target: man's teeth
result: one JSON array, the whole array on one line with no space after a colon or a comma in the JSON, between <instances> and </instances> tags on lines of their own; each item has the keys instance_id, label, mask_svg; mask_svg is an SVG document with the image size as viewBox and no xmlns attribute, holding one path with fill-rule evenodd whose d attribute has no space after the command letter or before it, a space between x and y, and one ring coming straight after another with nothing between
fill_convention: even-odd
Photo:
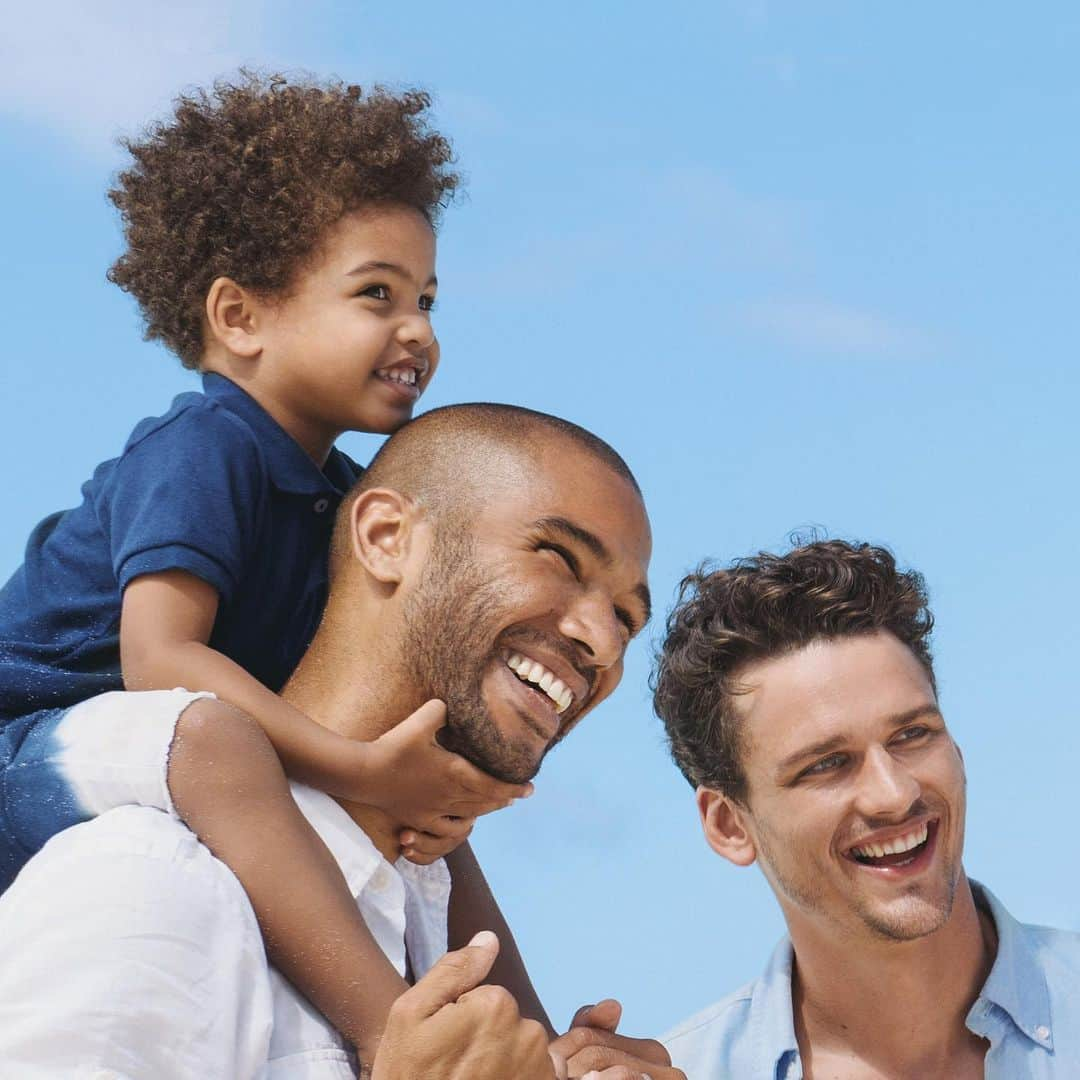
<instances>
[{"instance_id":1,"label":"man's teeth","mask_svg":"<svg viewBox=\"0 0 1080 1080\"><path fill-rule=\"evenodd\" d=\"M555 704L557 714L565 711L573 701L573 694L560 679L539 663L515 653L508 658L507 663L519 678L534 685L545 693Z\"/></svg>"},{"instance_id":2,"label":"man's teeth","mask_svg":"<svg viewBox=\"0 0 1080 1080\"><path fill-rule=\"evenodd\" d=\"M416 385L417 379L417 370L411 366L406 368L393 368L380 371L379 374L382 378L412 386Z\"/></svg>"},{"instance_id":3,"label":"man's teeth","mask_svg":"<svg viewBox=\"0 0 1080 1080\"><path fill-rule=\"evenodd\" d=\"M912 832L893 839L880 844L871 843L852 848L852 853L857 856L878 858L891 854L900 854L913 849L925 842L928 836L928 824L924 824Z\"/></svg>"}]
</instances>

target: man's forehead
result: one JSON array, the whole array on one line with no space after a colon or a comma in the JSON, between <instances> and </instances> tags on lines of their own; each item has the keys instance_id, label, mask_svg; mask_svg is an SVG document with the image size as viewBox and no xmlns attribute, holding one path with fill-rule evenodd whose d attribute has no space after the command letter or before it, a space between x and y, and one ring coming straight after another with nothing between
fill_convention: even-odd
<instances>
[{"instance_id":1,"label":"man's forehead","mask_svg":"<svg viewBox=\"0 0 1080 1080\"><path fill-rule=\"evenodd\" d=\"M784 655L748 665L738 678L746 692L737 698L735 707L743 720L746 747L780 757L812 744L865 732L920 707L934 704L936 700L930 681L914 654L891 634L880 632L831 640L820 639Z\"/></svg>"},{"instance_id":2,"label":"man's forehead","mask_svg":"<svg viewBox=\"0 0 1080 1080\"><path fill-rule=\"evenodd\" d=\"M566 437L552 435L504 448L504 452L494 455L488 466L487 479L491 487L511 491L518 495L517 508L524 517L537 518L566 516L595 533L631 525L651 539L650 526L642 497L632 482L595 454Z\"/></svg>"}]
</instances>

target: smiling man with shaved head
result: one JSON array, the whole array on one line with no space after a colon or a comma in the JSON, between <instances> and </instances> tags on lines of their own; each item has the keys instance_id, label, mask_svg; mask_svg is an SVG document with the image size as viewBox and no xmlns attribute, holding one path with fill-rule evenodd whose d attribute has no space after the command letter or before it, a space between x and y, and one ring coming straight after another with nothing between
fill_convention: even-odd
<instances>
[{"instance_id":1,"label":"smiling man with shaved head","mask_svg":"<svg viewBox=\"0 0 1080 1080\"><path fill-rule=\"evenodd\" d=\"M491 773L522 782L535 775L548 752L619 684L627 645L649 619L650 527L638 487L622 458L596 437L566 421L508 405L466 405L431 411L391 437L340 510L331 553L330 594L318 632L281 696L309 717L345 736L374 741L433 698L447 703L438 740ZM326 1080L355 1076L357 1062L339 1035L267 962L256 920L236 879L175 818L154 809L131 806L110 811L51 839L0 900L0 1061L12 1076L95 1075L122 1077L283 1077ZM513 947L504 927L476 925L475 898L487 889L473 860L456 866L452 896L444 862L419 867L397 857L409 830L387 813L293 784L293 794L341 869L372 933L403 976L423 976L449 946L462 948L397 1002L375 1065L380 1080L552 1080L594 1073L606 1080L683 1080L659 1044L616 1036L617 1007L602 1003L579 1015L580 1025L551 1043L543 1027L520 1016L543 1014L536 1001L514 1001L497 985L473 989L480 979L506 983L487 930L499 932L504 954ZM191 704L212 725L219 701Z\"/></svg>"},{"instance_id":2,"label":"smiling man with shaved head","mask_svg":"<svg viewBox=\"0 0 1080 1080\"><path fill-rule=\"evenodd\" d=\"M666 1040L675 1060L694 1080L727 1078L863 1080L1012 1080L1080 1077L1080 935L1018 924L989 890L967 879L962 863L966 785L963 761L939 706L929 644L932 621L920 575L900 572L885 549L828 540L689 576L671 616L656 678L655 705L666 725L675 759L694 789L706 840L716 852L740 868L757 862L780 904L790 935L775 951L763 976L677 1028Z\"/></svg>"}]
</instances>

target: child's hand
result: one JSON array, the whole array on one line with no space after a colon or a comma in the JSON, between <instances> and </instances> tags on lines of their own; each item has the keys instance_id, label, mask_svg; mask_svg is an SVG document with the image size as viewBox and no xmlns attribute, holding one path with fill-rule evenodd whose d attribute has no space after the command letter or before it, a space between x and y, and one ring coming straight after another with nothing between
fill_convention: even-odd
<instances>
[{"instance_id":1,"label":"child's hand","mask_svg":"<svg viewBox=\"0 0 1080 1080\"><path fill-rule=\"evenodd\" d=\"M432 699L401 723L366 747L365 776L357 800L380 808L409 826L416 833L427 832L437 837L447 834L447 817L469 819L506 807L514 800L531 795L532 784L515 785L497 780L464 759L439 745L435 735L446 723L446 705L440 701Z\"/></svg>"},{"instance_id":2,"label":"child's hand","mask_svg":"<svg viewBox=\"0 0 1080 1080\"><path fill-rule=\"evenodd\" d=\"M420 865L427 865L450 853L467 840L473 829L475 818L455 817L441 817L432 829L427 831L420 831L410 828L403 829L399 834L402 855L411 862Z\"/></svg>"}]
</instances>

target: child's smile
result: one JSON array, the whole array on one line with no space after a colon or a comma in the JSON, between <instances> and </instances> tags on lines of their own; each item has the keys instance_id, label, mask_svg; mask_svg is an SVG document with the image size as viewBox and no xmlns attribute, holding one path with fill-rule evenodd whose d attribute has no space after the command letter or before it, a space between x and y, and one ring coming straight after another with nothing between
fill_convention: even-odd
<instances>
[{"instance_id":1,"label":"child's smile","mask_svg":"<svg viewBox=\"0 0 1080 1080\"><path fill-rule=\"evenodd\" d=\"M411 418L412 408L434 374L440 352L429 317L436 293L434 232L425 217L413 208L393 204L368 207L345 215L329 233L283 297L253 300L253 340L258 346L242 384L305 449L320 466L338 435L350 430L390 434Z\"/></svg>"}]
</instances>

